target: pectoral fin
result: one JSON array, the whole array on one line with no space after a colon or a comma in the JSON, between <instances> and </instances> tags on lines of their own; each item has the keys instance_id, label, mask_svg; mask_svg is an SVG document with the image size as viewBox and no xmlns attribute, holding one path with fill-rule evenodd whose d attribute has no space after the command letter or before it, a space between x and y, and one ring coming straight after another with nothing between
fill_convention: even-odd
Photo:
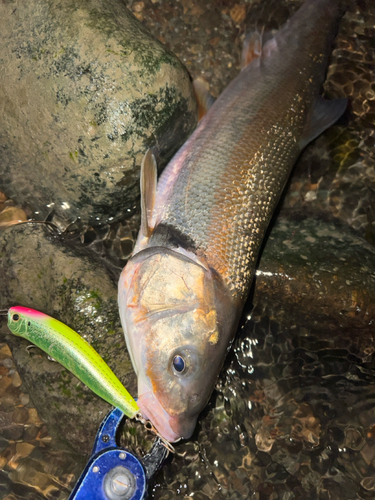
<instances>
[{"instance_id":1,"label":"pectoral fin","mask_svg":"<svg viewBox=\"0 0 375 500\"><path fill-rule=\"evenodd\" d=\"M254 31L249 33L246 37L244 41L242 52L241 61L241 68L243 69L251 62L255 59L259 58L262 53L262 47L263 43L262 38L262 34L257 31Z\"/></svg>"},{"instance_id":2,"label":"pectoral fin","mask_svg":"<svg viewBox=\"0 0 375 500\"><path fill-rule=\"evenodd\" d=\"M152 232L151 221L155 202L157 181L157 167L155 158L151 150L148 150L143 159L141 167L140 181L141 201L141 232L144 237L149 237Z\"/></svg>"},{"instance_id":3,"label":"pectoral fin","mask_svg":"<svg viewBox=\"0 0 375 500\"><path fill-rule=\"evenodd\" d=\"M253 60L257 60L260 65L263 59L271 55L272 51L277 50L277 43L276 39L271 32L265 32L263 28L261 31L256 30L248 33L245 38L242 51L241 64L242 70L246 68Z\"/></svg>"},{"instance_id":4,"label":"pectoral fin","mask_svg":"<svg viewBox=\"0 0 375 500\"><path fill-rule=\"evenodd\" d=\"M301 150L310 142L320 135L325 130L336 122L344 112L347 106L347 99L343 98L331 100L327 100L320 96L318 96L314 102L311 112L306 123L305 128L300 143Z\"/></svg>"},{"instance_id":5,"label":"pectoral fin","mask_svg":"<svg viewBox=\"0 0 375 500\"><path fill-rule=\"evenodd\" d=\"M203 118L215 101L215 98L210 94L209 89L209 84L203 77L199 77L193 81L193 86L196 97L198 104L198 112L199 114L198 119L199 121Z\"/></svg>"}]
</instances>

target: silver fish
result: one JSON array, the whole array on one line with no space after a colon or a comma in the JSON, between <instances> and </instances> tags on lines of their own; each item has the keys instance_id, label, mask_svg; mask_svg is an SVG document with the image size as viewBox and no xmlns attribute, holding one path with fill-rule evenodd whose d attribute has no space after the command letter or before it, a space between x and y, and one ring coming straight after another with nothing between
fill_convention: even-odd
<instances>
[{"instance_id":1,"label":"silver fish","mask_svg":"<svg viewBox=\"0 0 375 500\"><path fill-rule=\"evenodd\" d=\"M128 348L138 379L138 403L144 417L150 419L163 437L171 442L192 436L199 414L208 401L234 335L252 280L260 246L272 215L294 164L302 148L338 119L346 108L346 99L328 101L319 96L336 23L340 15L336 0L308 0L278 33L262 46L258 43L253 55L243 58L248 64L215 102L190 138L169 163L158 183L155 159L150 150L145 157L141 168L142 225L133 255L122 272L119 283L119 309Z\"/></svg>"}]
</instances>

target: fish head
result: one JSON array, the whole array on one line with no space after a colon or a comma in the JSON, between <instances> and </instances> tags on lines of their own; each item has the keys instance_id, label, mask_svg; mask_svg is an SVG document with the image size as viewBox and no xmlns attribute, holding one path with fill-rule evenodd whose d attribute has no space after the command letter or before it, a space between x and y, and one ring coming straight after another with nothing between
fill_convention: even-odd
<instances>
[{"instance_id":1,"label":"fish head","mask_svg":"<svg viewBox=\"0 0 375 500\"><path fill-rule=\"evenodd\" d=\"M119 298L120 314L128 347L138 379L138 404L144 418L150 420L159 433L170 442L190 437L194 430L198 416L206 404L212 392L228 348L228 332L231 328L229 316L222 311L221 286L213 272L203 265L175 251L153 248L142 251L130 260L121 275L119 286Z\"/></svg>"}]
</instances>

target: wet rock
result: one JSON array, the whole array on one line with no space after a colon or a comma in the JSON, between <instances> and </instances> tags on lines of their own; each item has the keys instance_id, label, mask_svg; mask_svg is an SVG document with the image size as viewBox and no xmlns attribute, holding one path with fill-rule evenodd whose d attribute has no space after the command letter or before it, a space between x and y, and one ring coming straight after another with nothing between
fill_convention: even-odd
<instances>
[{"instance_id":1,"label":"wet rock","mask_svg":"<svg viewBox=\"0 0 375 500\"><path fill-rule=\"evenodd\" d=\"M311 328L318 327L323 331L332 330L337 335L361 331L361 335L369 334L369 347L374 344L372 335L375 322L375 251L373 247L349 228L334 219L316 214L312 217L307 214L285 210L278 218L271 230L263 251L256 276L254 303L269 302L274 319L282 324L305 326ZM365 350L365 338L361 339Z\"/></svg>"},{"instance_id":2,"label":"wet rock","mask_svg":"<svg viewBox=\"0 0 375 500\"><path fill-rule=\"evenodd\" d=\"M50 0L12 0L0 3L0 100L2 112L0 131L0 158L1 170L0 187L7 195L34 212L35 218L44 218L53 210L59 223L65 224L79 217L93 224L126 216L133 207L139 193L138 187L139 169L144 151L154 145L165 163L194 129L196 122L196 105L187 71L175 56L169 52L141 25L120 0L86 0L78 4L72 0L64 0L57 3Z\"/></svg>"},{"instance_id":3,"label":"wet rock","mask_svg":"<svg viewBox=\"0 0 375 500\"><path fill-rule=\"evenodd\" d=\"M112 282L106 271L96 259L77 249L73 250L63 245L60 240L43 225L20 225L4 230L0 235L0 273L3 278L0 284L0 309L19 304L40 310L68 324L93 345L132 394L135 394L135 378L127 352L118 316L116 283ZM2 323L2 333L11 347L19 373L24 384L21 389L28 392L38 411L39 415L48 426L48 430L62 442L71 445L81 454L90 452L95 434L101 421L109 409L109 405L97 397L58 363L48 360L46 355L36 348L27 351L28 341L12 336L6 326L5 318ZM20 415L14 422L22 422L28 417ZM15 411L28 413L24 408Z\"/></svg>"}]
</instances>

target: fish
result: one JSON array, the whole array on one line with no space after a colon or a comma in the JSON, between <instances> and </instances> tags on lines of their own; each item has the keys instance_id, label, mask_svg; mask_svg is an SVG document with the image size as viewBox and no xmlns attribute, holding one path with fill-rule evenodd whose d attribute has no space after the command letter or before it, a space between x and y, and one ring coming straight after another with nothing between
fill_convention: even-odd
<instances>
[{"instance_id":1,"label":"fish","mask_svg":"<svg viewBox=\"0 0 375 500\"><path fill-rule=\"evenodd\" d=\"M157 181L157 167L154 153L149 149L141 164L141 228L131 257L121 273L118 288L119 312L129 352L138 380L138 404L144 417L150 420L162 436L170 442L191 438L199 415L208 402L238 327L240 317L249 293L261 245L272 216L297 158L304 147L334 123L344 112L348 102L345 98L326 100L319 93L323 83L336 27L342 14L341 7L336 0L307 0L277 33L262 44L261 35L252 38L257 42L243 59L247 64L211 106L191 136L175 155Z\"/></svg>"},{"instance_id":2,"label":"fish","mask_svg":"<svg viewBox=\"0 0 375 500\"><path fill-rule=\"evenodd\" d=\"M27 339L44 351L70 371L96 394L106 401L119 409L130 418L135 418L140 411L136 402L113 372L91 345L76 332L63 323L39 311L29 308L15 305L8 310L8 327L13 334Z\"/></svg>"}]
</instances>

